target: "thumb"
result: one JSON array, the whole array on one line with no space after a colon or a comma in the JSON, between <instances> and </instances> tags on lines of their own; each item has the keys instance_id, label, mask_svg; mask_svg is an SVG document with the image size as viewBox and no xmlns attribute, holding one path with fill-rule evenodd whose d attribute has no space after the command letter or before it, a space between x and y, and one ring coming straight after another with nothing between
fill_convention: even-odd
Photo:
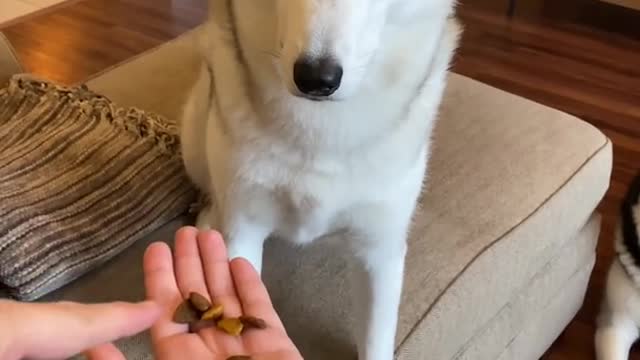
<instances>
[{"instance_id":1,"label":"thumb","mask_svg":"<svg viewBox=\"0 0 640 360\"><path fill-rule=\"evenodd\" d=\"M71 356L98 345L108 343L119 338L131 336L147 329L158 319L162 311L157 304L149 301L135 304L131 303L117 302L91 305L68 302L35 304L21 304L15 307L12 316L16 325L16 334L18 352L24 357L32 359L57 358L62 358Z\"/></svg>"}]
</instances>

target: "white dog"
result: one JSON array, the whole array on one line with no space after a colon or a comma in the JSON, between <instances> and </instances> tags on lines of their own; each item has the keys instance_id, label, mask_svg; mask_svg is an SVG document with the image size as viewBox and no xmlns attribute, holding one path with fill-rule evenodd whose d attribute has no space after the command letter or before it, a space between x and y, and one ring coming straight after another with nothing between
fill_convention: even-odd
<instances>
[{"instance_id":1,"label":"white dog","mask_svg":"<svg viewBox=\"0 0 640 360\"><path fill-rule=\"evenodd\" d=\"M639 239L640 229L640 176L638 176L631 185L622 206L619 222L616 231L616 256L609 270L601 312L599 316L595 342L598 360L624 360L628 359L630 347L639 338L640 320L640 243Z\"/></svg>"},{"instance_id":2,"label":"white dog","mask_svg":"<svg viewBox=\"0 0 640 360\"><path fill-rule=\"evenodd\" d=\"M458 42L459 28L453 17L454 0L210 0L211 13L202 49L205 60L185 110L181 133L185 166L194 183L213 200L198 216L198 227L220 229L226 239L230 257L246 257L259 271L262 265L263 243L269 236L278 236L302 244L337 233L350 248L358 329L354 328L360 360L392 360L402 286L407 233L425 175L430 146L430 137L447 78L448 67Z\"/></svg>"}]
</instances>

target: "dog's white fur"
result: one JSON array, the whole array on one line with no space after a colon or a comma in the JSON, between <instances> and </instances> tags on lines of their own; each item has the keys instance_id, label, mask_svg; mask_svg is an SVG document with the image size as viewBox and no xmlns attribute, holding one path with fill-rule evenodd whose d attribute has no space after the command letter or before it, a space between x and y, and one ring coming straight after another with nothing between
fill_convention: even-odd
<instances>
[{"instance_id":1,"label":"dog's white fur","mask_svg":"<svg viewBox=\"0 0 640 360\"><path fill-rule=\"evenodd\" d=\"M634 261L626 252L623 242L623 232L619 223L615 236L618 256L610 266L607 278L603 302L597 323L597 329L595 338L597 360L627 360L631 346L640 337L640 268L634 265ZM640 218L638 212L636 219ZM628 266L623 265L623 260ZM636 207L636 212L640 208Z\"/></svg>"},{"instance_id":2,"label":"dog's white fur","mask_svg":"<svg viewBox=\"0 0 640 360\"><path fill-rule=\"evenodd\" d=\"M425 175L430 146L430 137L445 85L448 67L458 42L459 28L452 16L454 0L210 0L211 14L202 48L204 63L185 110L181 131L185 167L193 182L212 198L212 204L198 215L198 227L220 229L226 239L230 258L245 257L260 271L262 264L263 242L270 236L280 236L301 245L337 233L349 247L353 266L354 302L360 328L354 329L360 360L388 360L393 358L398 309L401 296L407 233ZM311 55L330 54L344 67L342 86L326 101L314 101L301 97L293 81L293 63L303 52Z\"/></svg>"}]
</instances>

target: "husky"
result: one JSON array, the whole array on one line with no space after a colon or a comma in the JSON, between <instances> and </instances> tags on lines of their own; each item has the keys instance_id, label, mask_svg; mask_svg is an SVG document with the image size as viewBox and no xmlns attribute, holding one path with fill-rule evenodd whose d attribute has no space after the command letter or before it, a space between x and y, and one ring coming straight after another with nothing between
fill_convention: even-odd
<instances>
[{"instance_id":1,"label":"husky","mask_svg":"<svg viewBox=\"0 0 640 360\"><path fill-rule=\"evenodd\" d=\"M597 322L597 329L595 337L596 356L598 360L624 360L628 359L630 348L639 337L640 321L640 242L639 238L640 230L640 174L638 174L633 181L623 201L615 235L615 258L609 268L603 300Z\"/></svg>"},{"instance_id":2,"label":"husky","mask_svg":"<svg viewBox=\"0 0 640 360\"><path fill-rule=\"evenodd\" d=\"M317 239L338 238L351 268L353 301L357 327L353 329L359 360L389 360L393 358L409 228L426 173L432 131L461 29L455 17L454 0L209 0L210 11L200 46L203 60L199 76L188 97L180 127L184 165L191 180L211 201L197 214L197 228L219 230L225 238L230 258L243 257L261 272L264 243L270 236L283 238L303 246Z\"/></svg>"}]
</instances>

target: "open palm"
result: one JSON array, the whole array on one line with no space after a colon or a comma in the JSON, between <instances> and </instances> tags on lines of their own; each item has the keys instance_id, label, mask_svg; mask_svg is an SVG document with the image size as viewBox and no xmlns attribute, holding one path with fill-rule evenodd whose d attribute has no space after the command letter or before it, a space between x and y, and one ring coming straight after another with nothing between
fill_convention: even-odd
<instances>
[{"instance_id":1,"label":"open palm","mask_svg":"<svg viewBox=\"0 0 640 360\"><path fill-rule=\"evenodd\" d=\"M163 243L152 244L146 251L144 259L145 285L148 299L155 301L163 306L164 312L161 319L150 329L156 358L161 360L188 359L226 360L231 356L248 355L253 360L301 360L302 357L288 336L283 325L273 307L267 291L258 274L248 261L242 259L228 260L225 244L219 234L211 231L201 232L194 228L186 227L179 230L176 235L175 252L173 256L169 247ZM236 317L242 315L249 315L264 319L269 327L265 329L247 329L238 337L231 336L216 328L205 328L196 333L189 333L187 325L174 323L172 317L175 309L191 292L197 292L208 296L212 303L223 305L225 317Z\"/></svg>"}]
</instances>

